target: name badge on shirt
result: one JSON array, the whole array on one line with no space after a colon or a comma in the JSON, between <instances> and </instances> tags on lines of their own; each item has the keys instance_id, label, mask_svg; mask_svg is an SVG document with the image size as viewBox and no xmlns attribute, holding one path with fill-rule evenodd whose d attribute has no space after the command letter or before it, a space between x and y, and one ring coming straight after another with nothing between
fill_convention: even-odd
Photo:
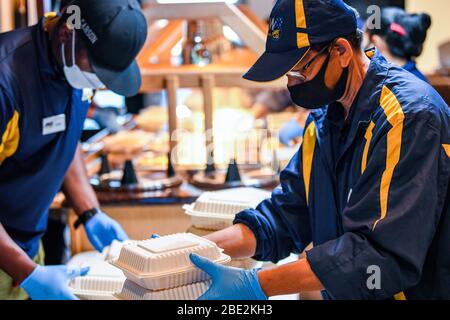
<instances>
[{"instance_id":1,"label":"name badge on shirt","mask_svg":"<svg viewBox=\"0 0 450 320\"><path fill-rule=\"evenodd\" d=\"M58 115L46 118L43 119L43 136L48 135L56 133L65 131L66 129L66 118L65 114L61 114L59 115Z\"/></svg>"}]
</instances>

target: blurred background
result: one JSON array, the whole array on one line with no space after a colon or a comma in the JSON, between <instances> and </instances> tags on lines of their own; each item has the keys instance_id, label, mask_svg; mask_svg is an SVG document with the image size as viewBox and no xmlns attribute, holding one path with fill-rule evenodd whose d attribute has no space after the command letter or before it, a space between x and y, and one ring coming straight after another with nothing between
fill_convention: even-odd
<instances>
[{"instance_id":1,"label":"blurred background","mask_svg":"<svg viewBox=\"0 0 450 320\"><path fill-rule=\"evenodd\" d=\"M139 95L126 99L106 90L95 92L82 138L86 167L103 208L122 224L132 239L146 238L151 232L163 234L190 231L203 235L209 231L192 229L192 222L181 206L194 200L205 191L243 187L253 187L271 191L278 183L279 173L295 153L302 142L302 134L308 111L292 103L284 79L268 84L258 84L243 80L242 76L264 50L269 16L274 0L206 1L141 0L141 4L148 19L149 29L147 42L138 59L143 77L143 86ZM417 45L424 49L411 60L450 105L450 0L346 0L360 12L360 26L363 30L368 6L399 7L410 13L427 13L431 19L431 25L422 26L423 38ZM92 249L84 235L70 227L74 215L60 193L55 199L50 216L48 232L44 240L47 264L58 264L66 261L71 255ZM35 24L48 12L57 11L71 2L62 0L0 0L0 33ZM385 36L380 39L389 43Z\"/></svg>"}]
</instances>

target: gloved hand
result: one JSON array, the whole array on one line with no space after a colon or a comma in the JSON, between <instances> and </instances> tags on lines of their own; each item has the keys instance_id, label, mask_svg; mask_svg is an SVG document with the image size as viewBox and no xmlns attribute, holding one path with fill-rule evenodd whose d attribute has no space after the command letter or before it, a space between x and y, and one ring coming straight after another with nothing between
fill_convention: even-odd
<instances>
[{"instance_id":1,"label":"gloved hand","mask_svg":"<svg viewBox=\"0 0 450 320\"><path fill-rule=\"evenodd\" d=\"M212 284L208 290L198 299L201 300L268 300L260 285L258 277L258 269L247 270L223 266L216 264L205 258L199 256L191 253L190 258L193 264L211 276L212 280Z\"/></svg>"},{"instance_id":2,"label":"gloved hand","mask_svg":"<svg viewBox=\"0 0 450 320\"><path fill-rule=\"evenodd\" d=\"M288 146L290 145L292 140L300 137L303 135L304 129L298 123L296 119L293 119L284 125L280 131L279 136L280 142L285 145Z\"/></svg>"},{"instance_id":3,"label":"gloved hand","mask_svg":"<svg viewBox=\"0 0 450 320\"><path fill-rule=\"evenodd\" d=\"M85 276L89 271L89 267L67 267L63 265L55 266L42 266L38 265L28 277L21 283L20 287L24 289L32 300L78 300L76 296L71 291L68 285L70 279L80 276Z\"/></svg>"},{"instance_id":4,"label":"gloved hand","mask_svg":"<svg viewBox=\"0 0 450 320\"><path fill-rule=\"evenodd\" d=\"M128 237L118 222L109 217L103 212L99 212L92 217L85 225L85 230L88 238L91 243L97 251L102 252L105 247L111 244L113 240L123 241L128 240Z\"/></svg>"}]
</instances>

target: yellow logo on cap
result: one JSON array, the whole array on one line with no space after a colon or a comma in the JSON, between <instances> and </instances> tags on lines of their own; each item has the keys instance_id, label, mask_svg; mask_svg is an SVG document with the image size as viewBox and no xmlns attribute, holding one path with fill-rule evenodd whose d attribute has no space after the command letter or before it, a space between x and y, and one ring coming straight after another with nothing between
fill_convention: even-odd
<instances>
[{"instance_id":1,"label":"yellow logo on cap","mask_svg":"<svg viewBox=\"0 0 450 320\"><path fill-rule=\"evenodd\" d=\"M273 39L275 40L279 40L281 37L281 32L282 28L283 20L282 18L272 18L270 22L269 36Z\"/></svg>"}]
</instances>

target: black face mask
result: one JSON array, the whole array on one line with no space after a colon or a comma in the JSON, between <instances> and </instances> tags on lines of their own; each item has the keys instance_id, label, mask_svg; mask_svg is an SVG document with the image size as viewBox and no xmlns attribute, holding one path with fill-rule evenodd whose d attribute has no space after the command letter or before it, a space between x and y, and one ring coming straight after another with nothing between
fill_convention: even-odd
<instances>
[{"instance_id":1,"label":"black face mask","mask_svg":"<svg viewBox=\"0 0 450 320\"><path fill-rule=\"evenodd\" d=\"M325 84L325 76L328 65L331 56L328 54L327 58L317 76L310 81L294 86L288 87L293 102L299 106L308 109L318 109L337 101L344 95L349 74L349 69L345 68L334 89L329 89Z\"/></svg>"}]
</instances>

